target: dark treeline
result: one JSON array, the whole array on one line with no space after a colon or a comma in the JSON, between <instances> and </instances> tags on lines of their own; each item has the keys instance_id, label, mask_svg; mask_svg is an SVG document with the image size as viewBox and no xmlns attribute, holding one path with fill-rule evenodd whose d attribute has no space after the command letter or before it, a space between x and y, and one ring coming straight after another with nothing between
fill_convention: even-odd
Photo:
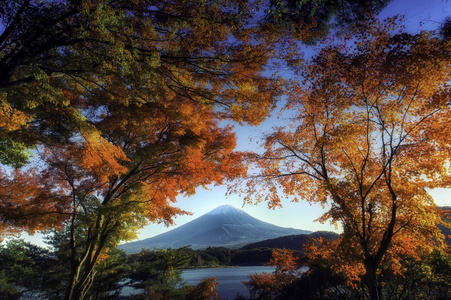
<instances>
[{"instance_id":1,"label":"dark treeline","mask_svg":"<svg viewBox=\"0 0 451 300\"><path fill-rule=\"evenodd\" d=\"M190 266L193 267L205 267L226 266L252 266L268 264L272 258L272 249L287 249L294 250L298 257L301 255L305 246L314 238L321 238L327 240L333 240L337 239L339 235L333 232L318 231L310 234L304 234L284 236L276 238L248 244L239 249L232 249L224 247L209 247L204 250L192 250L192 260Z\"/></svg>"},{"instance_id":2,"label":"dark treeline","mask_svg":"<svg viewBox=\"0 0 451 300\"><path fill-rule=\"evenodd\" d=\"M233 249L222 247L209 247L204 250L188 250L192 255L190 266L194 268L203 267L232 266L252 266L268 264L272 257L272 249L268 247L247 249Z\"/></svg>"},{"instance_id":3,"label":"dark treeline","mask_svg":"<svg viewBox=\"0 0 451 300\"><path fill-rule=\"evenodd\" d=\"M266 247L270 248L285 249L289 249L298 251L302 251L307 243L313 239L320 238L327 240L335 240L340 236L336 233L327 231L318 231L310 234L306 234L292 235L284 236L272 239L264 240L259 242L251 243L243 247L242 249L264 248Z\"/></svg>"}]
</instances>

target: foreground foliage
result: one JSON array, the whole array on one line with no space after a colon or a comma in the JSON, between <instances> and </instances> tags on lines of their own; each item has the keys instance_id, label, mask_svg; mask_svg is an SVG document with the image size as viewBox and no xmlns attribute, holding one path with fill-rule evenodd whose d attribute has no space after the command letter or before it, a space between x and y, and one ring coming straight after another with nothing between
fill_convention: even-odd
<instances>
[{"instance_id":1,"label":"foreground foliage","mask_svg":"<svg viewBox=\"0 0 451 300\"><path fill-rule=\"evenodd\" d=\"M295 299L315 300L326 299L369 299L368 288L364 283L352 286L348 286L346 276L334 273L332 267L336 263L332 260L318 259L313 260L305 256L301 257L296 255L291 250L275 249L273 255L272 266L276 267L276 271L272 274L255 274L250 276L250 280L246 283L251 295L250 299L282 299L286 300ZM388 265L381 266L381 280L383 284L379 286L379 293L382 299L398 300L419 299L449 299L451 295L451 251L449 248L445 251L436 248L429 256L421 256L419 260L406 257L401 262L402 270L395 275Z\"/></svg>"},{"instance_id":2,"label":"foreground foliage","mask_svg":"<svg viewBox=\"0 0 451 300\"><path fill-rule=\"evenodd\" d=\"M132 255L126 255L123 251L112 249L106 253L95 267L96 275L93 280L91 288L85 296L90 299L150 299L158 299L203 300L216 299L216 280L212 277L201 282L196 286L186 286L181 279L181 270L190 263L192 253L185 248L153 251L144 250L140 253ZM40 298L54 300L63 298L66 291L66 283L70 278L70 271L66 266L67 256L71 252L61 247L61 235L50 240L53 250L48 250L20 240L11 240L0 246L0 261L2 268L0 275L0 299L21 299L25 298L36 299ZM125 287L135 288L130 295L122 295L121 291Z\"/></svg>"}]
</instances>

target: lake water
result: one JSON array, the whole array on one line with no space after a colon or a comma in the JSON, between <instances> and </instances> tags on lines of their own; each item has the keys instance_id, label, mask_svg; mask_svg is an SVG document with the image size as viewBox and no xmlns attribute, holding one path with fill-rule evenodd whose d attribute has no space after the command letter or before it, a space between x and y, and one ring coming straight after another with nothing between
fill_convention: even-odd
<instances>
[{"instance_id":1,"label":"lake water","mask_svg":"<svg viewBox=\"0 0 451 300\"><path fill-rule=\"evenodd\" d=\"M230 299L228 300L233 300L238 293L248 296L249 294L247 288L241 281L248 281L249 279L248 275L257 273L259 274L263 272L272 273L274 268L267 266L247 266L245 267L210 268L202 269L183 270L182 274L183 280L189 285L195 285L200 282L200 281L209 277L215 277L219 284L217 288L218 294L223 300Z\"/></svg>"}]
</instances>

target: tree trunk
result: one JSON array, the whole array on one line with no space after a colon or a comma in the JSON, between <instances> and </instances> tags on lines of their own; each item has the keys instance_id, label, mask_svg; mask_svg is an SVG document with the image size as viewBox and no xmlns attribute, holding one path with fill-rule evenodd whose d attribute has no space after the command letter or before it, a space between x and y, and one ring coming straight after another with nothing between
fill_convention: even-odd
<instances>
[{"instance_id":1,"label":"tree trunk","mask_svg":"<svg viewBox=\"0 0 451 300\"><path fill-rule=\"evenodd\" d=\"M67 289L64 300L70 300L75 298L73 298L74 290L75 286L74 279L71 279L72 281L68 288Z\"/></svg>"},{"instance_id":2,"label":"tree trunk","mask_svg":"<svg viewBox=\"0 0 451 300\"><path fill-rule=\"evenodd\" d=\"M377 268L374 264L367 262L365 263L366 275L365 273L366 284L368 288L369 295L369 299L372 300L381 300L378 284L377 275Z\"/></svg>"},{"instance_id":3,"label":"tree trunk","mask_svg":"<svg viewBox=\"0 0 451 300\"><path fill-rule=\"evenodd\" d=\"M68 300L76 299L78 298L74 298L75 289L77 285L80 271L80 266L76 264L76 263L75 259L72 263L72 270L69 278L70 280L66 291L65 298L63 299Z\"/></svg>"},{"instance_id":4,"label":"tree trunk","mask_svg":"<svg viewBox=\"0 0 451 300\"><path fill-rule=\"evenodd\" d=\"M90 279L91 280L87 283L83 284L81 282L77 282L77 284L72 285L68 290L65 297L65 300L83 300L85 297L92 284L92 280Z\"/></svg>"},{"instance_id":5,"label":"tree trunk","mask_svg":"<svg viewBox=\"0 0 451 300\"><path fill-rule=\"evenodd\" d=\"M68 291L66 295L65 300L81 300L80 293L78 289L77 290L77 286L72 286Z\"/></svg>"}]
</instances>

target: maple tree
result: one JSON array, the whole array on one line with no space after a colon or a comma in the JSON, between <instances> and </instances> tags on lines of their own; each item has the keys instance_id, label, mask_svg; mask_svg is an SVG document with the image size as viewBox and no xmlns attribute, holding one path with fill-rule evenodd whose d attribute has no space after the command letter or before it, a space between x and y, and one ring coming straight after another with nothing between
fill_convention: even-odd
<instances>
[{"instance_id":1,"label":"maple tree","mask_svg":"<svg viewBox=\"0 0 451 300\"><path fill-rule=\"evenodd\" d=\"M190 300L217 300L222 299L218 295L216 288L219 283L212 276L208 278L204 279L195 286L190 286L184 287L183 291L185 294L185 299Z\"/></svg>"},{"instance_id":2,"label":"maple tree","mask_svg":"<svg viewBox=\"0 0 451 300\"><path fill-rule=\"evenodd\" d=\"M443 237L436 225L441 223L440 214L427 190L439 187L449 187L450 127L449 90L450 66L450 44L426 31L412 35L402 31L395 18L381 22L374 22L363 30L356 30L355 35L346 35L341 39L332 37L311 60L309 66L295 66L295 70L300 77L299 81L293 83L286 108L294 116L288 128L278 128L264 139L265 153L249 155L258 173L248 181L245 191L249 196L248 201L268 201L270 207L281 206L281 195L331 206L319 220L341 225L343 233L338 241L309 248L310 256L321 255L334 261L334 271L346 275L350 284L364 279L370 299L381 299L379 271L382 263L394 273L400 272L402 257L407 256L418 259L443 243Z\"/></svg>"},{"instance_id":3,"label":"maple tree","mask_svg":"<svg viewBox=\"0 0 451 300\"><path fill-rule=\"evenodd\" d=\"M54 184L50 188L54 193L66 196L70 203L67 240L68 248L71 253L71 271L67 299L83 298L89 288L95 273L95 266L109 248L114 247L120 240L128 240L135 237L136 230L151 222L164 222L171 225L174 216L185 213L172 205L178 194L190 195L194 194L196 187L215 183L219 184L228 179L244 174L245 168L240 161L240 153L234 153L235 139L230 127L221 128L215 118L215 114L211 107L197 105L194 101L177 99L177 110L173 110L169 101L164 104L150 103L131 109L117 111L97 124L102 130L109 147L127 155L118 156L120 165L110 151L106 157L107 150L92 148L93 143L77 140L71 146L50 148L42 155L48 167L39 176L50 178Z\"/></svg>"},{"instance_id":4,"label":"maple tree","mask_svg":"<svg viewBox=\"0 0 451 300\"><path fill-rule=\"evenodd\" d=\"M283 249L273 249L273 258L270 263L275 269L274 273L249 274L250 281L244 282L250 292L250 298L242 297L238 299L368 299L364 286L361 282L353 286L346 285L346 275L334 273L333 268L335 258L327 255L312 255L310 250L308 255L296 254L291 250ZM401 270L395 274L390 268L390 264L381 266L380 279L383 284L379 287L384 299L448 299L450 295L451 263L450 248L444 249L437 248L424 256L420 254L421 260L408 256L403 257ZM311 247L315 244L322 244L321 247L327 250L330 240L324 241L312 238L307 248Z\"/></svg>"},{"instance_id":5,"label":"maple tree","mask_svg":"<svg viewBox=\"0 0 451 300\"><path fill-rule=\"evenodd\" d=\"M330 262L324 259L311 260L300 252L287 249L272 249L273 257L269 264L276 269L273 273L264 272L259 274L252 274L248 276L250 280L244 283L247 287L250 293L250 299L361 299L358 294L352 292L346 287L344 278L333 273L329 266Z\"/></svg>"},{"instance_id":6,"label":"maple tree","mask_svg":"<svg viewBox=\"0 0 451 300\"><path fill-rule=\"evenodd\" d=\"M110 139L106 139L99 120L107 117L112 125L116 115L123 113L131 120L139 112L134 122L145 122L147 117L153 117L153 110L166 110L168 118L178 121L169 111L185 110L183 118L201 117L201 111L218 119L225 118L256 124L273 108L280 92L278 79L263 75L264 67L274 54L274 32L263 37L264 28L253 25L245 26L251 17L252 3L231 1L199 3L195 1L23 1L1 2L0 13L3 30L0 39L0 127L0 162L17 167L25 164L29 156L28 147L67 146L77 139L85 145L77 154L92 170L97 161L105 161L111 166L104 176L116 175L127 169L122 164L128 155ZM8 210L4 211L2 224L10 224L6 228L42 229L16 219L8 219ZM11 181L5 180L4 185L12 190ZM30 182L30 186L39 186L39 182ZM193 122L192 132L199 132ZM20 206L24 201L17 201L13 206ZM195 104L209 108L196 108ZM11 201L1 198L6 204Z\"/></svg>"}]
</instances>

